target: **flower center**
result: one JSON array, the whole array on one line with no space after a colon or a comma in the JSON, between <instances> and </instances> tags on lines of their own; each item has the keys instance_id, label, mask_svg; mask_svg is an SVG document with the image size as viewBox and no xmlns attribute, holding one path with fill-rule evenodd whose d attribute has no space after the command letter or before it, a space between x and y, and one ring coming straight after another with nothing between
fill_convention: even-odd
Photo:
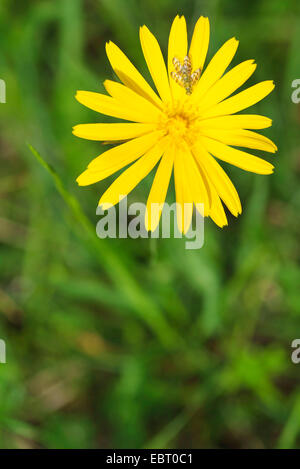
<instances>
[{"instance_id":1,"label":"flower center","mask_svg":"<svg viewBox=\"0 0 300 469\"><path fill-rule=\"evenodd\" d=\"M169 135L175 138L181 137L182 138L184 137L188 129L189 124L187 120L183 117L179 115L177 115L167 120L166 125L166 129Z\"/></svg>"},{"instance_id":2,"label":"flower center","mask_svg":"<svg viewBox=\"0 0 300 469\"><path fill-rule=\"evenodd\" d=\"M197 125L198 114L197 109L192 103L189 98L182 101L179 101L168 104L165 108L164 116L160 122L159 128L165 130L166 132L176 144L180 144L180 141L185 140L186 142L191 141L196 137Z\"/></svg>"}]
</instances>

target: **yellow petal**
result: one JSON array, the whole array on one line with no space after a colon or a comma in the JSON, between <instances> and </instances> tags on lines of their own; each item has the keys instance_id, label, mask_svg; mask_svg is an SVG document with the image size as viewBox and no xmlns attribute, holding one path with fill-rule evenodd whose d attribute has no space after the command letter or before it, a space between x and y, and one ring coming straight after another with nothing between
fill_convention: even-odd
<instances>
[{"instance_id":1,"label":"yellow petal","mask_svg":"<svg viewBox=\"0 0 300 469\"><path fill-rule=\"evenodd\" d=\"M275 86L273 81L267 80L268 81L261 82L239 93L212 107L204 113L203 112L203 117L214 117L226 115L230 114L234 114L242 110L255 104L260 101L265 97L273 90Z\"/></svg>"},{"instance_id":2,"label":"yellow petal","mask_svg":"<svg viewBox=\"0 0 300 469\"><path fill-rule=\"evenodd\" d=\"M231 38L221 47L211 60L207 67L200 78L199 82L194 91L192 96L195 100L199 102L200 98L207 92L214 83L216 83L223 74L232 60L236 52L239 42L235 38Z\"/></svg>"},{"instance_id":3,"label":"yellow petal","mask_svg":"<svg viewBox=\"0 0 300 469\"><path fill-rule=\"evenodd\" d=\"M96 123L94 124L84 124L76 125L73 129L73 134L78 137L90 140L101 141L120 141L138 137L153 131L157 128L155 124L131 123Z\"/></svg>"},{"instance_id":4,"label":"yellow petal","mask_svg":"<svg viewBox=\"0 0 300 469\"><path fill-rule=\"evenodd\" d=\"M123 83L134 91L150 101L156 105L161 108L162 106L162 102L147 82L123 52L111 41L106 44L106 52L111 65L114 71L119 78Z\"/></svg>"},{"instance_id":5,"label":"yellow petal","mask_svg":"<svg viewBox=\"0 0 300 469\"><path fill-rule=\"evenodd\" d=\"M253 60L248 60L238 65L228 72L221 78L212 86L201 100L199 107L199 112L205 112L205 110L220 102L229 96L241 86L245 83L254 72L257 66Z\"/></svg>"},{"instance_id":6,"label":"yellow petal","mask_svg":"<svg viewBox=\"0 0 300 469\"><path fill-rule=\"evenodd\" d=\"M193 210L193 197L187 180L184 177L183 184L183 198L184 202L183 219L184 220L183 224L183 228L182 232L185 234L188 232L192 222Z\"/></svg>"},{"instance_id":7,"label":"yellow petal","mask_svg":"<svg viewBox=\"0 0 300 469\"><path fill-rule=\"evenodd\" d=\"M151 122L151 118L144 113L135 109L131 108L124 104L109 96L94 92L84 91L77 91L76 98L80 103L91 109L100 113L114 117L131 121L142 122Z\"/></svg>"},{"instance_id":8,"label":"yellow petal","mask_svg":"<svg viewBox=\"0 0 300 469\"><path fill-rule=\"evenodd\" d=\"M155 231L158 225L165 200L171 176L173 167L174 159L174 147L171 145L166 151L163 156L156 172L154 180L148 197L145 218L145 225L147 230Z\"/></svg>"},{"instance_id":9,"label":"yellow petal","mask_svg":"<svg viewBox=\"0 0 300 469\"><path fill-rule=\"evenodd\" d=\"M276 145L272 141L266 137L257 133L246 130L236 130L206 129L204 133L206 136L228 145L236 146L266 151L272 153L276 153L277 149Z\"/></svg>"},{"instance_id":10,"label":"yellow petal","mask_svg":"<svg viewBox=\"0 0 300 469\"><path fill-rule=\"evenodd\" d=\"M210 196L209 187L205 185L201 172L201 168L198 167L196 162L191 152L187 149L186 153L184 156L184 162L185 172L187 176L188 183L194 204L203 204L204 211L200 211L203 216L208 216L210 209L210 202L211 204Z\"/></svg>"},{"instance_id":11,"label":"yellow petal","mask_svg":"<svg viewBox=\"0 0 300 469\"><path fill-rule=\"evenodd\" d=\"M198 163L204 170L209 181L215 188L218 194L227 206L233 215L237 216L242 210L240 201L239 196L234 186L229 178L225 172L213 157L208 153L203 144L196 144L193 150L193 153Z\"/></svg>"},{"instance_id":12,"label":"yellow petal","mask_svg":"<svg viewBox=\"0 0 300 469\"><path fill-rule=\"evenodd\" d=\"M157 142L163 135L163 131L157 131L129 141L108 150L90 162L88 169L81 174L77 179L78 185L85 186L97 182L104 179L137 159L141 156L157 143Z\"/></svg>"},{"instance_id":13,"label":"yellow petal","mask_svg":"<svg viewBox=\"0 0 300 469\"><path fill-rule=\"evenodd\" d=\"M232 148L224 144L212 139L205 137L201 138L207 150L215 156L223 161L227 162L238 167L247 171L253 172L259 174L269 174L273 173L274 166L268 162L262 159L250 154L237 149Z\"/></svg>"},{"instance_id":14,"label":"yellow petal","mask_svg":"<svg viewBox=\"0 0 300 469\"><path fill-rule=\"evenodd\" d=\"M201 16L198 20L195 26L193 34L190 48L189 52L189 56L191 60L193 70L200 68L201 71L203 68L207 54L209 44L210 28L209 19L205 17Z\"/></svg>"},{"instance_id":15,"label":"yellow petal","mask_svg":"<svg viewBox=\"0 0 300 469\"><path fill-rule=\"evenodd\" d=\"M219 196L213 184L211 182L210 188L212 200L211 204L210 215L211 219L220 227L222 228L228 224L227 218L221 201Z\"/></svg>"},{"instance_id":16,"label":"yellow petal","mask_svg":"<svg viewBox=\"0 0 300 469\"><path fill-rule=\"evenodd\" d=\"M174 164L174 177L175 181L176 203L176 212L177 224L179 231L185 234L188 231L192 221L193 205L193 198L191 193L188 178L185 169L184 161L186 154L180 150L176 154Z\"/></svg>"},{"instance_id":17,"label":"yellow petal","mask_svg":"<svg viewBox=\"0 0 300 469\"><path fill-rule=\"evenodd\" d=\"M147 65L155 85L159 94L161 98L164 102L170 102L171 98L171 94L168 76L164 59L159 45L156 39L146 26L140 27L140 39L143 52Z\"/></svg>"},{"instance_id":18,"label":"yellow petal","mask_svg":"<svg viewBox=\"0 0 300 469\"><path fill-rule=\"evenodd\" d=\"M174 70L174 66L172 62L174 56L182 62L184 58L187 54L187 35L186 22L184 16L180 17L177 15L174 20L170 31L168 49L168 69L170 84L172 95L174 100L177 100L185 96L185 90L178 84L174 80L171 76L171 72Z\"/></svg>"},{"instance_id":19,"label":"yellow petal","mask_svg":"<svg viewBox=\"0 0 300 469\"><path fill-rule=\"evenodd\" d=\"M136 93L126 86L120 83L109 80L105 80L104 85L108 93L118 102L129 109L131 109L139 115L139 122L142 118L148 122L157 122L162 114L160 110L148 100Z\"/></svg>"},{"instance_id":20,"label":"yellow petal","mask_svg":"<svg viewBox=\"0 0 300 469\"><path fill-rule=\"evenodd\" d=\"M245 114L241 115L231 115L212 118L203 119L200 121L201 129L207 128L216 129L230 129L228 130L237 129L262 129L270 127L272 124L272 120L264 116L258 115L250 115Z\"/></svg>"},{"instance_id":21,"label":"yellow petal","mask_svg":"<svg viewBox=\"0 0 300 469\"><path fill-rule=\"evenodd\" d=\"M133 164L126 170L113 182L100 199L99 204L105 210L118 203L133 190L136 186L155 166L161 157L165 149L166 139L164 139L159 142L146 153L136 162Z\"/></svg>"}]
</instances>

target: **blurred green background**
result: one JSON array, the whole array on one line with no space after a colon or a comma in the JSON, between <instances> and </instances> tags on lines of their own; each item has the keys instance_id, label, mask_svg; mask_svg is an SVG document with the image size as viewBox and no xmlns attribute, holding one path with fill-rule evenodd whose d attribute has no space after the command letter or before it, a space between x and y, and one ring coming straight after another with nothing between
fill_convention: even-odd
<instances>
[{"instance_id":1,"label":"blurred green background","mask_svg":"<svg viewBox=\"0 0 300 469\"><path fill-rule=\"evenodd\" d=\"M299 385L300 367L291 362L291 341L300 336L300 184L299 106L291 102L291 82L300 76L300 13L298 1L266 0L141 0L0 0L0 77L7 83L7 104L0 104L1 205L0 210L0 337L7 342L7 364L0 364L0 448L295 448L300 446L300 402ZM72 125L110 120L85 108L73 99L77 89L103 91L102 81L114 77L105 54L105 42L110 39L117 43L145 75L149 77L138 40L138 27L144 23L157 35L165 53L171 22L177 13L185 14L190 32L200 14L210 16L212 30L209 57L230 37L236 36L241 42L234 64L250 58L257 59L258 68L248 84L273 78L278 86L270 96L250 110L271 117L275 125L263 132L277 143L279 152L266 158L275 161L275 175L267 177L255 175L224 165L241 195L243 214L237 220L229 216L229 226L222 231L210 221L205 222L205 246L197 251L184 250L184 240L99 240L94 233L98 218L95 213L99 196L114 178L86 188L78 188L75 179L92 158L104 150L101 144L78 139L71 134ZM151 182L150 176L130 195L128 202L145 201ZM26 144L31 143L58 174L54 178L40 165Z\"/></svg>"}]
</instances>

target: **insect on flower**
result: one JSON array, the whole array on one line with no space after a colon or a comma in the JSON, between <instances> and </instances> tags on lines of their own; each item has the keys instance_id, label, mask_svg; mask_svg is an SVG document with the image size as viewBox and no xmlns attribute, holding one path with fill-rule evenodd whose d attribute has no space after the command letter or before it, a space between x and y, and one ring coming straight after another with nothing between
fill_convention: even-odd
<instances>
[{"instance_id":1,"label":"insect on flower","mask_svg":"<svg viewBox=\"0 0 300 469\"><path fill-rule=\"evenodd\" d=\"M180 86L184 87L188 95L192 94L193 88L196 85L200 78L201 73L201 69L199 68L192 73L192 65L191 60L189 56L185 56L185 57L182 65L180 61L177 57L173 58L172 62L174 66L175 70L171 72L171 76Z\"/></svg>"},{"instance_id":2,"label":"insect on flower","mask_svg":"<svg viewBox=\"0 0 300 469\"><path fill-rule=\"evenodd\" d=\"M272 119L256 114L237 114L262 100L275 88L272 80L265 80L233 95L250 77L257 67L253 60L247 60L226 71L238 49L238 42L233 36L218 50L204 69L209 44L210 28L208 18L200 17L195 26L191 43L188 48L186 21L184 17L175 16L169 38L167 67L156 39L146 26L140 27L140 40L145 59L157 91L157 94L118 46L111 42L106 45L107 55L113 69L120 81L105 80L104 85L108 94L85 91L78 91L76 97L79 102L93 110L126 121L122 123L81 124L74 127L73 132L77 137L111 143L124 142L109 149L90 162L86 170L77 179L79 185L84 186L96 183L128 166L107 189L98 203L105 209L116 204L131 191L157 166L153 182L148 198L145 221L146 229L154 231L158 225L171 178L174 173L177 208L177 220L180 231L186 232L192 222L193 206L200 210L198 204L204 204L203 216L210 217L220 228L228 224L224 204L235 217L242 212L239 196L233 184L217 160L223 161L250 172L266 175L273 172L273 164L239 148L255 149L275 153L278 148L271 140L255 131L272 126Z\"/></svg>"}]
</instances>

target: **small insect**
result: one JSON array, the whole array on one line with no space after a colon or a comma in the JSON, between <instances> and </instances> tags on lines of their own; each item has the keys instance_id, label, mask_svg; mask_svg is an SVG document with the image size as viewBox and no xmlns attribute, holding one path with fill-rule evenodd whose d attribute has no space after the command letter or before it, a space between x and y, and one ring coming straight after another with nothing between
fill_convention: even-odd
<instances>
[{"instance_id":1,"label":"small insect","mask_svg":"<svg viewBox=\"0 0 300 469\"><path fill-rule=\"evenodd\" d=\"M182 65L180 61L175 56L172 61L173 64L176 72L179 73L180 73L182 69Z\"/></svg>"},{"instance_id":2,"label":"small insect","mask_svg":"<svg viewBox=\"0 0 300 469\"><path fill-rule=\"evenodd\" d=\"M172 61L175 70L171 72L171 76L174 80L177 83L181 86L185 88L186 94L191 95L194 87L198 82L200 78L201 72L200 68L196 69L192 74L192 65L191 60L189 56L185 56L183 62L183 63L175 56Z\"/></svg>"},{"instance_id":3,"label":"small insect","mask_svg":"<svg viewBox=\"0 0 300 469\"><path fill-rule=\"evenodd\" d=\"M191 81L193 86L195 86L198 82L200 78L201 74L201 69L199 68L195 70L191 75Z\"/></svg>"},{"instance_id":4,"label":"small insect","mask_svg":"<svg viewBox=\"0 0 300 469\"><path fill-rule=\"evenodd\" d=\"M173 78L175 82L179 84L180 86L184 87L184 83L182 75L178 72L172 71L171 73L171 77Z\"/></svg>"},{"instance_id":5,"label":"small insect","mask_svg":"<svg viewBox=\"0 0 300 469\"><path fill-rule=\"evenodd\" d=\"M183 63L183 68L185 72L186 70L186 73L191 74L192 70L192 66L191 61L189 57L190 56L185 56Z\"/></svg>"}]
</instances>

